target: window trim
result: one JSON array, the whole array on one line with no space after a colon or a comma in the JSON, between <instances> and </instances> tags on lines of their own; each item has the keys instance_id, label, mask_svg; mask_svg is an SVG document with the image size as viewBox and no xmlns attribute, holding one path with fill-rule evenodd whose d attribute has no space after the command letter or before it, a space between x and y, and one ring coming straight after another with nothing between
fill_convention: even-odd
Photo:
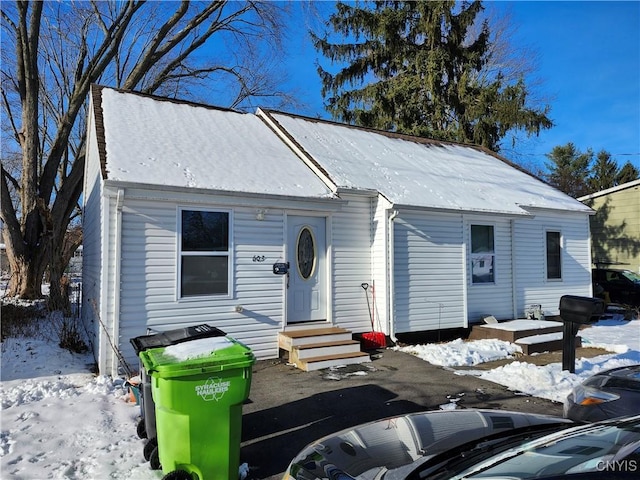
<instances>
[{"instance_id":1,"label":"window trim","mask_svg":"<svg viewBox=\"0 0 640 480\"><path fill-rule=\"evenodd\" d=\"M549 227L544 229L544 254L545 260L544 265L545 281L552 282L559 282L563 281L563 274L564 270L563 266L564 248L564 237L560 228L555 228ZM550 277L549 260L549 241L548 236L550 233L554 233L558 234L558 259L559 277Z\"/></svg>"},{"instance_id":2,"label":"window trim","mask_svg":"<svg viewBox=\"0 0 640 480\"><path fill-rule=\"evenodd\" d=\"M496 243L496 225L488 222L469 222L469 265L470 273L469 277L471 286L483 286L496 285L497 281L496 258L497 260ZM473 251L473 227L489 227L492 229L493 237L493 252L475 253ZM492 267L493 271L492 276L493 276L491 281L483 282L475 282L473 271L474 259L478 257L485 257L490 255L492 258Z\"/></svg>"},{"instance_id":3,"label":"window trim","mask_svg":"<svg viewBox=\"0 0 640 480\"><path fill-rule=\"evenodd\" d=\"M301 227L297 235L296 244L296 249L295 260L298 276L304 281L309 281L313 278L316 273L317 266L318 262L318 250L316 237L312 227L306 224L302 227ZM308 231L310 236L313 248L313 263L310 272L308 276L304 276L300 268L299 256L300 240L302 235L304 231Z\"/></svg>"},{"instance_id":4,"label":"window trim","mask_svg":"<svg viewBox=\"0 0 640 480\"><path fill-rule=\"evenodd\" d=\"M233 210L229 209L210 207L180 206L177 208L176 263L176 288L175 293L176 301L183 302L190 302L213 298L220 299L232 298L233 272ZM227 251L204 251L182 252L182 216L184 211L195 211L213 213L224 213L228 215L228 228ZM185 256L200 256L223 257L227 257L227 293L213 293L183 296L182 293L182 258Z\"/></svg>"}]
</instances>

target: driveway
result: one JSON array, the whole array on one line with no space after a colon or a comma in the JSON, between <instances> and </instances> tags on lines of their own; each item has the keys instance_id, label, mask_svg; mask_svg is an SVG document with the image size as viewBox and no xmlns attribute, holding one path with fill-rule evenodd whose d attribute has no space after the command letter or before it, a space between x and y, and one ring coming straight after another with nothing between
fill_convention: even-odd
<instances>
[{"instance_id":1,"label":"driveway","mask_svg":"<svg viewBox=\"0 0 640 480\"><path fill-rule=\"evenodd\" d=\"M254 366L250 398L243 407L243 422L241 463L247 462L251 469L249 479L280 479L293 456L307 444L320 437L361 423L396 415L425 410L437 410L443 405L450 405L455 401L460 408L487 408L562 415L562 404L512 392L502 386L470 376L461 376L448 369L432 365L411 355L391 350L372 352L372 363L347 367L334 372L326 370L304 372L286 364L284 360L261 360Z\"/></svg>"}]
</instances>

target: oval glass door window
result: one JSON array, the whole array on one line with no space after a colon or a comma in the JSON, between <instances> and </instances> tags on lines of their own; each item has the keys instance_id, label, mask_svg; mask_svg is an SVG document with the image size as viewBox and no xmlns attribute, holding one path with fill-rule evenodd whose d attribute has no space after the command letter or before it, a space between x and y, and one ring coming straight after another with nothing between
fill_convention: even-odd
<instances>
[{"instance_id":1,"label":"oval glass door window","mask_svg":"<svg viewBox=\"0 0 640 480\"><path fill-rule=\"evenodd\" d=\"M309 227L304 226L299 233L297 243L297 265L300 276L306 280L312 276L314 272L316 261L315 243L312 232Z\"/></svg>"}]
</instances>

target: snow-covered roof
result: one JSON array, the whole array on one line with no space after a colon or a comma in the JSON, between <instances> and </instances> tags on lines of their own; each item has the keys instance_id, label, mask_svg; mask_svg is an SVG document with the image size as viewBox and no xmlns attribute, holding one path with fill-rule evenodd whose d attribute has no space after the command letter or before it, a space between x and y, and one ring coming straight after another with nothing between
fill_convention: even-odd
<instances>
[{"instance_id":1,"label":"snow-covered roof","mask_svg":"<svg viewBox=\"0 0 640 480\"><path fill-rule=\"evenodd\" d=\"M101 103L96 110L102 117L104 143L103 160L107 180L174 187L186 187L224 191L303 197L332 197L332 191L255 115L120 91L97 86L94 92L94 103Z\"/></svg>"},{"instance_id":2,"label":"snow-covered roof","mask_svg":"<svg viewBox=\"0 0 640 480\"><path fill-rule=\"evenodd\" d=\"M530 208L591 212L590 208L523 171L493 153L479 147L435 141L377 131L277 112L258 110L257 115L95 86L93 95L104 176L108 180L141 184L232 192L314 198L326 198L345 190L379 193L396 206L523 215L531 214Z\"/></svg>"},{"instance_id":3,"label":"snow-covered roof","mask_svg":"<svg viewBox=\"0 0 640 480\"><path fill-rule=\"evenodd\" d=\"M589 208L571 197L511 165L505 160L479 147L427 140L365 129L272 111L263 111L262 115L275 121L302 150L320 166L338 189L354 189L375 190L397 205L456 210L514 214L528 214L526 207L591 212Z\"/></svg>"}]
</instances>

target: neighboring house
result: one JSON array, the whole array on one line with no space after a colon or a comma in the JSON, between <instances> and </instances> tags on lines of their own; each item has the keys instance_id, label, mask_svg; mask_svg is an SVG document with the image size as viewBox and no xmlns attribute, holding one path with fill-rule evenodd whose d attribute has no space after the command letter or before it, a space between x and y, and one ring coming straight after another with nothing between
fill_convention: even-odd
<instances>
[{"instance_id":1,"label":"neighboring house","mask_svg":"<svg viewBox=\"0 0 640 480\"><path fill-rule=\"evenodd\" d=\"M592 255L594 266L610 266L627 269L640 274L640 179L633 181L586 196L577 199L597 212L591 219L592 247Z\"/></svg>"},{"instance_id":2,"label":"neighboring house","mask_svg":"<svg viewBox=\"0 0 640 480\"><path fill-rule=\"evenodd\" d=\"M278 332L308 322L341 326L357 334L377 329L394 338L397 333L464 328L490 314L500 319L519 318L530 304L540 304L546 315L556 315L562 294L591 295L589 217L594 211L485 149L365 129L260 109L254 115L94 86L89 117L84 191L83 316L93 322L98 339L100 372L117 373L116 347L131 364L137 360L128 339L148 332L201 323L212 324L251 347L258 358L278 357Z\"/></svg>"},{"instance_id":3,"label":"neighboring house","mask_svg":"<svg viewBox=\"0 0 640 480\"><path fill-rule=\"evenodd\" d=\"M82 271L82 265L83 257L82 259L83 250L83 246L81 245L77 247L69 261L67 268L67 274L80 274Z\"/></svg>"}]
</instances>

